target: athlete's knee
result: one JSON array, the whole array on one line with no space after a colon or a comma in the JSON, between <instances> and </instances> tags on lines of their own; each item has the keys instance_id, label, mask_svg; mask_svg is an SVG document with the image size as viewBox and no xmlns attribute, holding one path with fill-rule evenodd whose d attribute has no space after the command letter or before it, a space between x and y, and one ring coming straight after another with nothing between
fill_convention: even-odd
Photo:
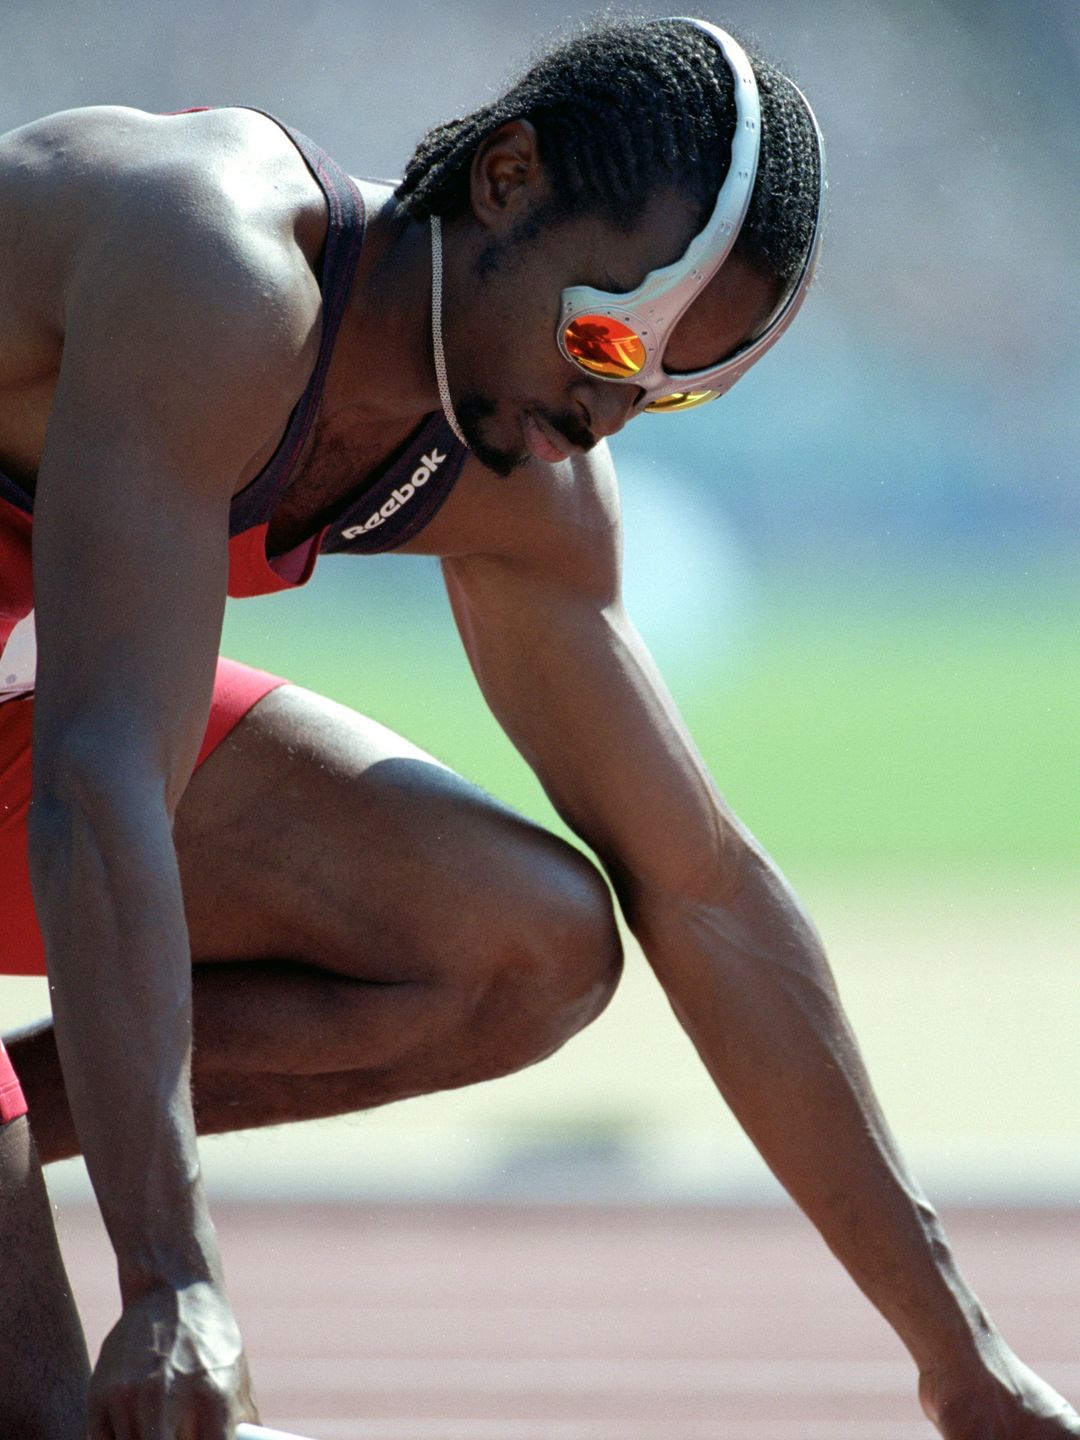
<instances>
[{"instance_id":1,"label":"athlete's knee","mask_svg":"<svg viewBox=\"0 0 1080 1440\"><path fill-rule=\"evenodd\" d=\"M568 847L563 880L556 894L547 899L551 909L541 947L544 992L560 1001L572 1034L597 1017L611 1000L622 971L622 947L609 889L599 870L584 856Z\"/></svg>"},{"instance_id":2,"label":"athlete's knee","mask_svg":"<svg viewBox=\"0 0 1080 1440\"><path fill-rule=\"evenodd\" d=\"M580 853L564 845L555 865L548 856L536 866L538 881L526 896L507 902L490 957L489 980L478 1003L477 1023L498 1032L498 1047L507 1069L519 1068L553 1052L603 1012L614 993L622 970L621 943L608 888L599 871Z\"/></svg>"}]
</instances>

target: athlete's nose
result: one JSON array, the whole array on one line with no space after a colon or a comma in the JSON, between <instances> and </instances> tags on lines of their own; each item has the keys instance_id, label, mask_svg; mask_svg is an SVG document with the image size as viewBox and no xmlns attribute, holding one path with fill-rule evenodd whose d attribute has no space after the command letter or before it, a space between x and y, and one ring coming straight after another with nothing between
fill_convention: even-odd
<instances>
[{"instance_id":1,"label":"athlete's nose","mask_svg":"<svg viewBox=\"0 0 1080 1440\"><path fill-rule=\"evenodd\" d=\"M604 439L619 432L633 415L636 401L642 392L636 386L613 383L597 379L593 384L589 398L590 428L597 439Z\"/></svg>"}]
</instances>

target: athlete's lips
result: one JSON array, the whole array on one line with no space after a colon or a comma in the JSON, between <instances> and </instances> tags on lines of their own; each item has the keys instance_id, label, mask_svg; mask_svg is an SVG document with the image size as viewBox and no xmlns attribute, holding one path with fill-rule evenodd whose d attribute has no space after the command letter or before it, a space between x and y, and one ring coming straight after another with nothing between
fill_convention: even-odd
<instances>
[{"instance_id":1,"label":"athlete's lips","mask_svg":"<svg viewBox=\"0 0 1080 1440\"><path fill-rule=\"evenodd\" d=\"M564 440L557 441L550 427L530 412L524 412L522 427L527 448L532 456L548 463L558 463L565 460L572 452L572 447Z\"/></svg>"}]
</instances>

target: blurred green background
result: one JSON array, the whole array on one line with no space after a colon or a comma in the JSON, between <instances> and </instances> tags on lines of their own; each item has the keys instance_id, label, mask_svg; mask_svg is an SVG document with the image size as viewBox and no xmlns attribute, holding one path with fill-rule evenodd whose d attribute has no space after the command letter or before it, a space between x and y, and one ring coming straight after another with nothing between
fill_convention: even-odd
<instances>
[{"instance_id":1,"label":"blurred green background","mask_svg":"<svg viewBox=\"0 0 1080 1440\"><path fill-rule=\"evenodd\" d=\"M1074 0L827 3L732 1L700 12L750 30L793 71L815 104L828 141L832 208L822 277L790 337L727 398L694 414L637 419L613 445L625 491L627 599L725 793L796 883L821 926L886 1107L933 1193L964 1200L1080 1198L1080 745L1078 739L1080 260L1073 207L1080 146L1080 32ZM277 0L176 8L106 0L71 13L57 0L15 0L0 72L0 126L68 105L110 100L157 109L233 101L262 105L307 130L357 174L395 174L427 125L486 100L553 30L587 10L548 2L510 11L491 0L442 7ZM774 1196L771 1182L715 1096L639 956L631 955L626 983L607 1016L548 1065L507 1081L342 1122L207 1146L208 1172L219 1187L280 1194L313 1187L335 1193ZM536 783L490 719L466 668L431 561L385 558L325 561L307 592L230 607L223 649L365 710L532 815L557 825ZM12 1019L45 1006L43 986L0 981L0 1010Z\"/></svg>"},{"instance_id":2,"label":"blurred green background","mask_svg":"<svg viewBox=\"0 0 1080 1440\"><path fill-rule=\"evenodd\" d=\"M1080 616L1080 565L1044 563L1036 569L1006 559L999 564L937 574L822 572L790 568L758 576L754 615L731 654L710 652L707 637L686 655L664 631L652 642L694 734L733 805L791 871L838 878L940 867L961 878L987 872L1080 871L1077 621ZM224 650L346 702L403 733L484 787L557 828L537 784L486 709L460 648L434 562L404 558L362 563L402 569L396 583L362 584L350 560L330 560L336 604L326 604L331 576L317 578L308 595L230 604ZM691 605L697 592L683 553L671 560L684 568L676 584ZM666 595L638 623L647 633L657 608L673 606Z\"/></svg>"}]
</instances>

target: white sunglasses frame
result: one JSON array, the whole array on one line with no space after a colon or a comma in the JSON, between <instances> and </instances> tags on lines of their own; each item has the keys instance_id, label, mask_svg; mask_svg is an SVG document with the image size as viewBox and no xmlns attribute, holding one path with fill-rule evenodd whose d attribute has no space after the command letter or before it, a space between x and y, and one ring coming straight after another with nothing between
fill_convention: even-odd
<instances>
[{"instance_id":1,"label":"white sunglasses frame","mask_svg":"<svg viewBox=\"0 0 1080 1440\"><path fill-rule=\"evenodd\" d=\"M794 87L812 121L819 154L820 192L813 237L800 275L772 315L761 333L717 365L694 372L668 372L663 365L663 353L678 321L723 265L738 237L748 209L757 172L760 143L760 99L750 60L734 38L710 22L683 16L672 17L699 28L718 46L734 76L736 123L729 167L709 220L677 262L650 272L636 289L617 295L587 286L573 286L563 290L557 334L558 347L565 358L586 375L611 383L636 386L643 392L634 406L634 414L674 395L701 393L699 403L726 393L780 338L801 308L816 270L821 240L826 192L824 142L818 123L803 93ZM614 319L632 329L645 347L646 359L639 373L625 377L596 375L570 353L565 340L567 328L585 314Z\"/></svg>"}]
</instances>

